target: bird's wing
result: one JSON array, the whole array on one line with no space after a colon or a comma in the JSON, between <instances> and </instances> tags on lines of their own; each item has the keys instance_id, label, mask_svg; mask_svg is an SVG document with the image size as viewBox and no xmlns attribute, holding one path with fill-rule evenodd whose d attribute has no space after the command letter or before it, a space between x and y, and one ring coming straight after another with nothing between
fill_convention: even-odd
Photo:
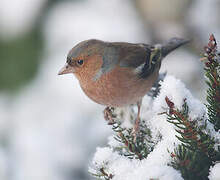
<instances>
[{"instance_id":1,"label":"bird's wing","mask_svg":"<svg viewBox=\"0 0 220 180\"><path fill-rule=\"evenodd\" d=\"M114 67L118 66L126 68L133 68L135 73L141 78L146 78L156 70L161 64L161 60L169 53L180 46L185 44L189 42L190 41L179 38L172 38L166 43L162 45L158 44L159 45L153 45L153 46L146 44L136 44L121 42L105 43L105 47L103 53L103 64L100 70L95 77L95 78L99 78L104 73L111 71Z\"/></svg>"},{"instance_id":2,"label":"bird's wing","mask_svg":"<svg viewBox=\"0 0 220 180\"><path fill-rule=\"evenodd\" d=\"M101 68L97 74L95 75L94 80L96 80L100 78L102 74L109 72L117 66L119 66L123 68L131 68L138 76L139 74L141 78L147 77L149 73L153 71L155 69L154 66L151 66L151 60L152 49L154 49L154 47L146 44L135 44L120 42L116 42L112 43L108 43L106 47L104 49L102 59L103 59L103 63Z\"/></svg>"},{"instance_id":3,"label":"bird's wing","mask_svg":"<svg viewBox=\"0 0 220 180\"><path fill-rule=\"evenodd\" d=\"M152 74L157 67L160 66L162 57L161 54L161 47L159 46L153 46L146 44L127 44L127 46L121 46L126 48L123 49L122 47L121 52L121 57L119 62L119 66L122 67L132 68L134 69L134 73L136 73L138 77L142 78L146 78L151 74Z\"/></svg>"},{"instance_id":4,"label":"bird's wing","mask_svg":"<svg viewBox=\"0 0 220 180\"><path fill-rule=\"evenodd\" d=\"M151 53L151 49L149 45L141 44L120 43L119 43L115 45L117 46L118 44L120 48L119 60L118 63L120 67L139 68L137 67L141 66L146 63L149 59Z\"/></svg>"}]
</instances>

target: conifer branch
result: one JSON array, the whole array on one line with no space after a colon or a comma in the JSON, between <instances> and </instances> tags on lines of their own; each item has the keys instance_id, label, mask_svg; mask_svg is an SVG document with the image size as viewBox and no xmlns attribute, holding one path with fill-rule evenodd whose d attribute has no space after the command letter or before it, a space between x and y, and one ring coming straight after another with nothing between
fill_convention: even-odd
<instances>
[{"instance_id":1,"label":"conifer branch","mask_svg":"<svg viewBox=\"0 0 220 180\"><path fill-rule=\"evenodd\" d=\"M114 138L119 142L123 144L120 148L116 148L117 151L119 151L119 153L131 159L133 159L133 158L141 160L147 157L147 156L153 149L154 143L150 140L151 138L151 133L149 128L142 122L139 127L140 129L137 135L136 140L134 140L134 137L132 133L132 128L127 129L121 127L121 123L119 122L115 122L112 124L112 128L115 133L116 131L116 135Z\"/></svg>"},{"instance_id":2,"label":"conifer branch","mask_svg":"<svg viewBox=\"0 0 220 180\"><path fill-rule=\"evenodd\" d=\"M203 58L201 59L205 61L205 69L204 67L205 73L206 78L207 76L207 80L206 82L208 86L207 95L207 104L206 104L208 112L209 119L208 120L213 124L216 131L220 131L220 56L217 50L217 43L215 38L213 34L209 37L209 41L208 45L204 47L205 53Z\"/></svg>"},{"instance_id":3,"label":"conifer branch","mask_svg":"<svg viewBox=\"0 0 220 180\"><path fill-rule=\"evenodd\" d=\"M177 129L176 128L176 132L180 135L175 136L182 142L174 151L171 155L173 161L171 164L173 167L181 171L182 176L186 179L198 179L200 180L207 179L209 171L210 166L212 166L213 162L217 161L219 152L216 152L214 147L215 143L214 139L208 134L204 133L203 129L207 126L201 127L200 128L197 124L198 119L194 120L191 119L188 114L189 113L188 106L185 98L181 110L176 108L174 103L166 96L165 100L169 108L167 115L167 121L175 125Z\"/></svg>"},{"instance_id":4,"label":"conifer branch","mask_svg":"<svg viewBox=\"0 0 220 180\"><path fill-rule=\"evenodd\" d=\"M111 180L113 178L113 174L109 173L106 172L103 166L101 169L100 167L97 171L96 169L96 173L89 172L91 175L99 179L104 180Z\"/></svg>"}]
</instances>

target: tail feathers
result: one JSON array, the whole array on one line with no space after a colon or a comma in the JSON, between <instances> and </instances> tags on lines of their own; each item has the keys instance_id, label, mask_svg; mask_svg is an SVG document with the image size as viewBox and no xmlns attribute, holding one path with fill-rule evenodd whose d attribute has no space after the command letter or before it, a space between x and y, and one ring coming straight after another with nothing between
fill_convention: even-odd
<instances>
[{"instance_id":1,"label":"tail feathers","mask_svg":"<svg viewBox=\"0 0 220 180\"><path fill-rule=\"evenodd\" d=\"M162 45L161 49L161 53L162 57L164 57L172 51L181 46L185 44L190 42L190 40L186 40L181 38L173 38L171 39L166 43Z\"/></svg>"}]
</instances>

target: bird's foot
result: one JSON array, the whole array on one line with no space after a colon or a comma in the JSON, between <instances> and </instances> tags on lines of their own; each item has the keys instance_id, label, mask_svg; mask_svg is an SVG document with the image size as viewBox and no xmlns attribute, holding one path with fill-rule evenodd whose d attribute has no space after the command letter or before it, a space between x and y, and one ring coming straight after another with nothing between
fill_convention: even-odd
<instances>
[{"instance_id":1,"label":"bird's foot","mask_svg":"<svg viewBox=\"0 0 220 180\"><path fill-rule=\"evenodd\" d=\"M136 141L139 130L140 118L140 111L142 100L141 100L137 102L138 110L137 116L135 122L132 132L132 134L134 138L134 144Z\"/></svg>"},{"instance_id":2,"label":"bird's foot","mask_svg":"<svg viewBox=\"0 0 220 180\"><path fill-rule=\"evenodd\" d=\"M133 126L132 134L134 138L134 142L136 142L137 137L139 130L139 126L140 120L138 116L137 119L135 121L134 128Z\"/></svg>"},{"instance_id":3,"label":"bird's foot","mask_svg":"<svg viewBox=\"0 0 220 180\"><path fill-rule=\"evenodd\" d=\"M104 117L107 122L108 120L108 125L111 125L115 123L114 118L113 111L114 113L114 108L112 107L106 107L103 112L104 112Z\"/></svg>"}]
</instances>

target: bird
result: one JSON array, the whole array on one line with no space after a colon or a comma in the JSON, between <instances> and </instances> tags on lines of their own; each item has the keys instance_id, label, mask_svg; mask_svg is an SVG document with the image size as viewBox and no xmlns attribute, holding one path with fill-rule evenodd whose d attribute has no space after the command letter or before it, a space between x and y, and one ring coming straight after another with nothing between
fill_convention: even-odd
<instances>
[{"instance_id":1,"label":"bird","mask_svg":"<svg viewBox=\"0 0 220 180\"><path fill-rule=\"evenodd\" d=\"M135 134L138 133L140 120L140 111L143 97L149 92L158 77L162 61L170 52L190 41L182 38L177 38L175 37L162 44L156 44L152 45L143 43L113 42L109 42L96 39L91 39L83 41L74 46L69 52L64 67L60 69L58 75L61 75L71 73L75 75L78 80L81 87L85 94L92 100L101 105L107 106L104 111L104 117L108 120L112 121L111 114L111 108L122 107L128 106L132 104L137 104L138 110L137 115L133 129Z\"/></svg>"}]
</instances>

